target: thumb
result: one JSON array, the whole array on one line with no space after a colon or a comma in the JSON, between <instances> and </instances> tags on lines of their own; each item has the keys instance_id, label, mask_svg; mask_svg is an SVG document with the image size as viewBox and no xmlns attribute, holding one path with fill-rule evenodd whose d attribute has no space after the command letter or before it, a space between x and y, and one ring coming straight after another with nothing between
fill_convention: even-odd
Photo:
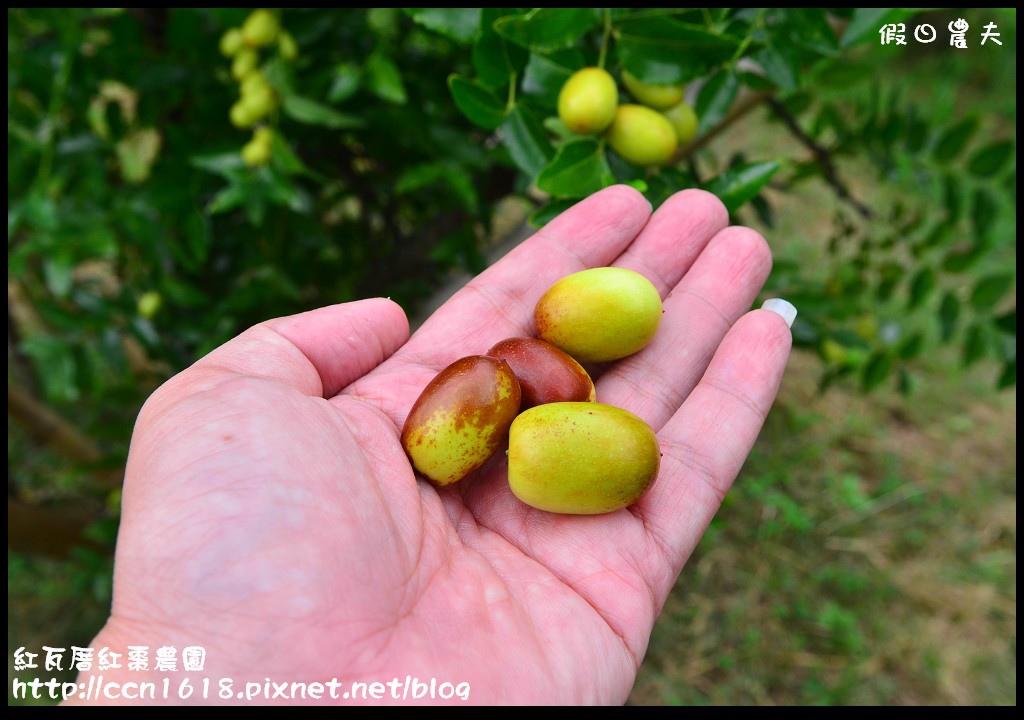
<instances>
[{"instance_id":1,"label":"thumb","mask_svg":"<svg viewBox=\"0 0 1024 720\"><path fill-rule=\"evenodd\" d=\"M388 299L374 298L330 306L299 314L266 321L255 326L213 351L198 362L194 368L226 370L248 376L272 378L289 384L306 394L330 398L381 363L405 343L409 335L408 320L400 306Z\"/></svg>"}]
</instances>

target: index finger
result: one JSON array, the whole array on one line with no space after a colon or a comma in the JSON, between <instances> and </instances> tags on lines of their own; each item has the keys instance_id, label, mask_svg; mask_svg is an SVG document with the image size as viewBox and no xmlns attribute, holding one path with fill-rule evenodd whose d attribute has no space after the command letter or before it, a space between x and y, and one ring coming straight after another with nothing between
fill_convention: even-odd
<instances>
[{"instance_id":1,"label":"index finger","mask_svg":"<svg viewBox=\"0 0 1024 720\"><path fill-rule=\"evenodd\" d=\"M605 189L574 205L491 267L472 280L435 313L405 347L400 357L422 353L428 358L441 354L454 360L460 357L457 350L449 350L455 338L478 347L478 352L483 352L497 341L513 335L531 333L535 299L554 282L567 274L587 268L610 264L634 239L647 222L651 211L650 203L636 190L627 186L614 186Z\"/></svg>"},{"instance_id":2,"label":"index finger","mask_svg":"<svg viewBox=\"0 0 1024 720\"><path fill-rule=\"evenodd\" d=\"M460 357L484 353L496 342L509 337L533 334L533 309L537 298L560 277L587 268L608 265L624 251L643 229L651 213L650 203L635 189L622 185L605 188L568 209L490 268L472 280L432 315L404 346L387 361L365 377L352 384L344 392L370 398L400 425L411 403L428 380L441 369Z\"/></svg>"},{"instance_id":3,"label":"index finger","mask_svg":"<svg viewBox=\"0 0 1024 720\"><path fill-rule=\"evenodd\" d=\"M658 432L663 455L658 480L631 510L642 519L645 527L663 550L676 576L703 534L751 450L777 394L792 345L792 337L789 327L796 312L791 305L792 315L787 318L782 313L762 309L749 312L729 330L700 381L679 409Z\"/></svg>"}]
</instances>

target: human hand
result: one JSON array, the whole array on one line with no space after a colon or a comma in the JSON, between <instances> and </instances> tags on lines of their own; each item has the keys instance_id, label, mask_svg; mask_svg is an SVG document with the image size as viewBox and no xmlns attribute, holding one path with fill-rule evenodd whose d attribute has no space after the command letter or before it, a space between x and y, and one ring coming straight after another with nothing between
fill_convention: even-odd
<instances>
[{"instance_id":1,"label":"human hand","mask_svg":"<svg viewBox=\"0 0 1024 720\"><path fill-rule=\"evenodd\" d=\"M231 678L239 691L246 682L381 681L411 677L470 685L470 703L623 703L632 686L657 616L680 571L746 458L776 394L792 342L787 323L775 312L747 311L771 270L770 252L753 230L727 226L728 215L717 198L696 189L680 192L653 214L639 192L620 186L601 191L570 209L458 292L409 340L405 314L387 299L362 300L261 323L208 355L154 392L138 417L126 470L111 618L91 646L124 653L129 644L150 646L150 672L106 671L105 680L213 678L209 701L218 701L217 678ZM645 419L657 432L663 454L659 478L638 504L603 516L564 516L531 509L511 495L501 452L473 477L440 490L415 476L398 438L406 416L427 381L458 357L482 353L501 338L533 334L532 311L537 299L555 280L583 268L608 265L630 268L650 278L665 299L663 320L653 342L638 354L609 365L596 381L599 401L625 408ZM200 674L155 672L153 653L161 646L201 645L208 653Z\"/></svg>"}]
</instances>

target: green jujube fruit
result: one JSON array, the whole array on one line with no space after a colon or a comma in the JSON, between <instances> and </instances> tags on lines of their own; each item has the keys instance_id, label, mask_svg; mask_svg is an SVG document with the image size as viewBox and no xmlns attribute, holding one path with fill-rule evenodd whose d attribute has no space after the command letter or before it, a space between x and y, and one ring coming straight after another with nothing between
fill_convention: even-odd
<instances>
[{"instance_id":1,"label":"green jujube fruit","mask_svg":"<svg viewBox=\"0 0 1024 720\"><path fill-rule=\"evenodd\" d=\"M660 166L666 164L673 158L678 146L676 132L668 118L661 113L646 106L631 104L623 104L618 107L606 135L608 143L615 152L630 163L643 166Z\"/></svg>"},{"instance_id":2,"label":"green jujube fruit","mask_svg":"<svg viewBox=\"0 0 1024 720\"><path fill-rule=\"evenodd\" d=\"M246 19L241 28L242 37L247 45L254 47L270 45L277 39L280 29L280 25L276 16L267 9L255 9Z\"/></svg>"},{"instance_id":3,"label":"green jujube fruit","mask_svg":"<svg viewBox=\"0 0 1024 720\"><path fill-rule=\"evenodd\" d=\"M292 62L296 60L298 56L298 46L293 36L286 31L282 30L278 40L278 47L281 57L288 62Z\"/></svg>"},{"instance_id":4,"label":"green jujube fruit","mask_svg":"<svg viewBox=\"0 0 1024 720\"><path fill-rule=\"evenodd\" d=\"M685 86L681 84L655 84L643 82L627 70L623 70L622 75L623 82L631 95L639 102L646 106L660 110L672 107L683 100L685 92Z\"/></svg>"},{"instance_id":5,"label":"green jujube fruit","mask_svg":"<svg viewBox=\"0 0 1024 720\"><path fill-rule=\"evenodd\" d=\"M238 128L247 128L251 126L260 119L258 115L249 104L240 99L232 105L229 115L231 123Z\"/></svg>"},{"instance_id":6,"label":"green jujube fruit","mask_svg":"<svg viewBox=\"0 0 1024 720\"><path fill-rule=\"evenodd\" d=\"M648 490L659 472L661 454L656 435L647 423L628 411L606 404L570 402L540 405L520 414L509 429L508 472L510 490L523 502L537 509L566 514L597 514L610 512L632 505Z\"/></svg>"},{"instance_id":7,"label":"green jujube fruit","mask_svg":"<svg viewBox=\"0 0 1024 720\"><path fill-rule=\"evenodd\" d=\"M273 135L273 130L265 126L256 129L253 138L241 149L241 156L246 165L250 167L256 167L267 164L271 159L272 155Z\"/></svg>"},{"instance_id":8,"label":"green jujube fruit","mask_svg":"<svg viewBox=\"0 0 1024 720\"><path fill-rule=\"evenodd\" d=\"M624 268L605 267L581 271L562 278L546 291L536 305L534 318L538 336L566 352L579 362L604 362L619 359L639 351L653 338L662 317L662 303L657 289L643 275Z\"/></svg>"},{"instance_id":9,"label":"green jujube fruit","mask_svg":"<svg viewBox=\"0 0 1024 720\"><path fill-rule=\"evenodd\" d=\"M251 48L245 47L238 51L234 56L231 69L232 75L239 82L243 81L259 64L259 57L257 52Z\"/></svg>"},{"instance_id":10,"label":"green jujube fruit","mask_svg":"<svg viewBox=\"0 0 1024 720\"><path fill-rule=\"evenodd\" d=\"M151 319L157 314L162 305L162 297L159 292L151 290L143 294L137 301L137 311L140 316L144 318Z\"/></svg>"},{"instance_id":11,"label":"green jujube fruit","mask_svg":"<svg viewBox=\"0 0 1024 720\"><path fill-rule=\"evenodd\" d=\"M240 29L236 28L231 28L224 33L220 39L219 48L222 55L229 58L234 56L242 49L244 41Z\"/></svg>"},{"instance_id":12,"label":"green jujube fruit","mask_svg":"<svg viewBox=\"0 0 1024 720\"><path fill-rule=\"evenodd\" d=\"M696 136L699 125L699 120L693 108L685 102L680 102L679 104L663 112L670 122L676 134L678 140L680 144L687 144Z\"/></svg>"},{"instance_id":13,"label":"green jujube fruit","mask_svg":"<svg viewBox=\"0 0 1024 720\"><path fill-rule=\"evenodd\" d=\"M578 134L592 134L600 132L607 128L615 116L618 99L618 90L613 77L604 69L596 67L587 67L576 72L566 81L561 90L557 102L558 116L566 127L571 131Z\"/></svg>"},{"instance_id":14,"label":"green jujube fruit","mask_svg":"<svg viewBox=\"0 0 1024 720\"><path fill-rule=\"evenodd\" d=\"M520 409L524 410L537 405L553 402L593 402L596 398L596 391L593 382L584 368L568 354L551 344L537 338L521 337L503 340L488 350L487 355L508 362L519 382L522 396Z\"/></svg>"},{"instance_id":15,"label":"green jujube fruit","mask_svg":"<svg viewBox=\"0 0 1024 720\"><path fill-rule=\"evenodd\" d=\"M441 371L424 389L412 408L403 428L401 442L415 469L440 487L459 481L484 464L504 441L507 432L520 407L521 392L518 380L507 362L488 356L470 356L459 359Z\"/></svg>"}]
</instances>

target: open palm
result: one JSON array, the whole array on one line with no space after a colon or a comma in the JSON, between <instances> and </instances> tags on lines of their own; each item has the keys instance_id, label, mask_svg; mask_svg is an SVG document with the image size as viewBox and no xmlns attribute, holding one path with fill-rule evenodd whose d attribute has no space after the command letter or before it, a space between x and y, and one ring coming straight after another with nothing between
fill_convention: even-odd
<instances>
[{"instance_id":1,"label":"open palm","mask_svg":"<svg viewBox=\"0 0 1024 720\"><path fill-rule=\"evenodd\" d=\"M727 227L727 213L716 198L700 191L680 192L653 215L640 193L613 186L579 203L462 289L411 338L400 308L384 298L348 303L262 323L221 347L167 383L149 399L137 422L126 474L111 618L92 646L124 652L128 645L206 647L205 677L246 681L388 682L394 678L469 684L473 703L621 703L629 693L661 605L748 453L775 396L790 347L790 332L778 314L748 310L770 269L770 253L762 237L747 228ZM421 390L438 371L459 357L482 353L502 338L533 334L532 311L538 298L555 280L583 268L608 265L632 268L649 278L665 298L663 322L653 342L640 353L610 365L595 379L599 401L629 409L657 431L663 455L659 478L637 505L603 516L564 516L533 510L510 494L502 452L465 482L440 490L414 475L398 439L403 421Z\"/></svg>"}]
</instances>

